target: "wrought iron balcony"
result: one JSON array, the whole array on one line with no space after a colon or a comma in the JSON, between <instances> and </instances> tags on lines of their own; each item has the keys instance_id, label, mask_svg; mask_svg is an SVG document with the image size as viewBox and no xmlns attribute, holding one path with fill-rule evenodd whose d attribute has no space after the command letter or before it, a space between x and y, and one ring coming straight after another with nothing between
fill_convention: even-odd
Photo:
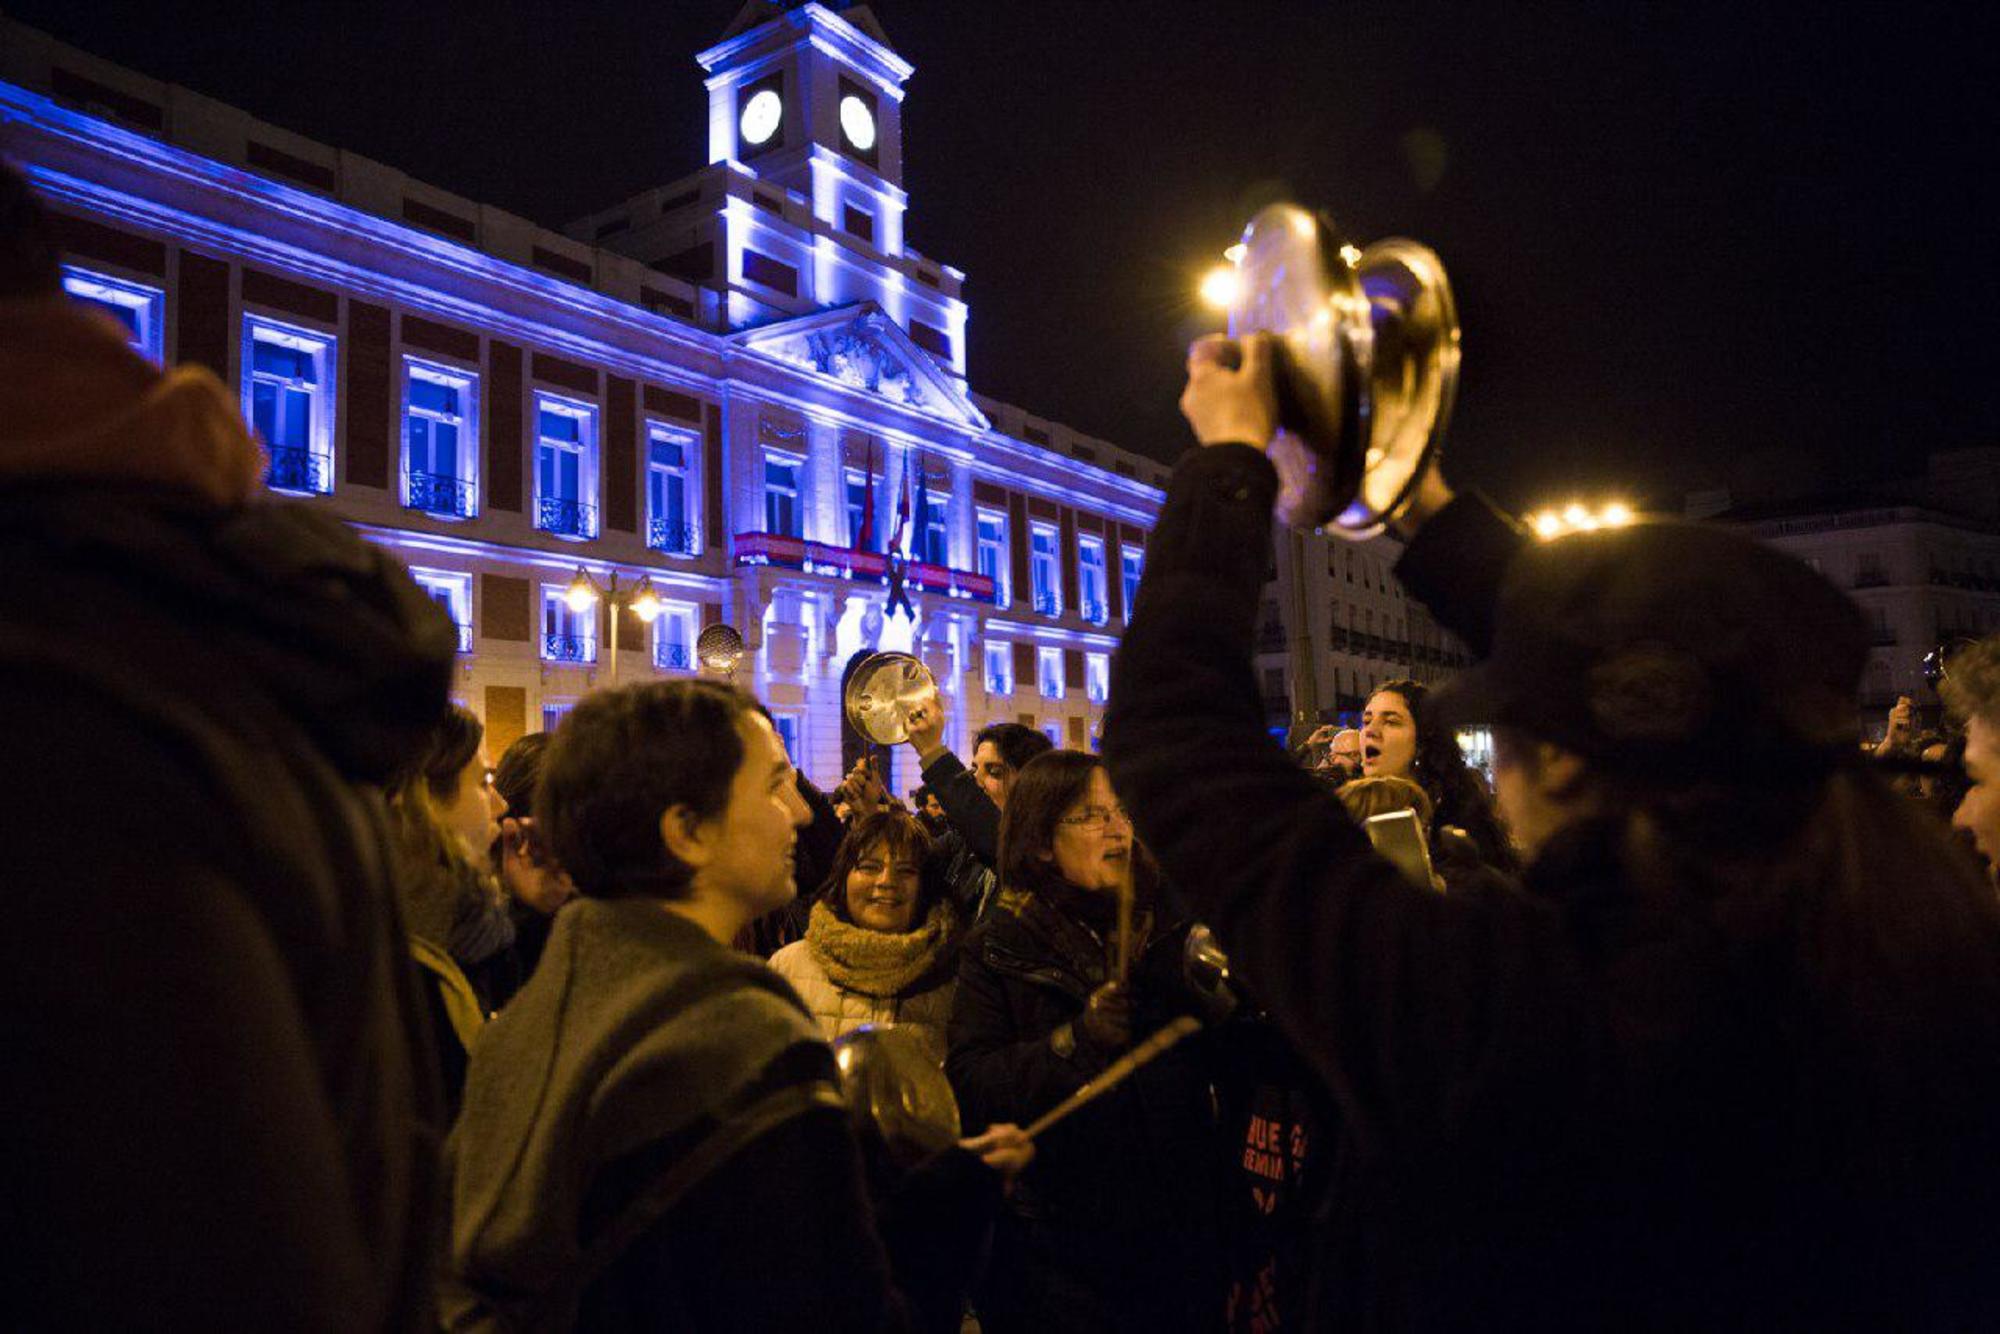
<instances>
[{"instance_id":1,"label":"wrought iron balcony","mask_svg":"<svg viewBox=\"0 0 2000 1334\"><path fill-rule=\"evenodd\" d=\"M1035 591L1033 599L1034 610L1039 614L1050 616L1060 615L1061 603L1059 595L1054 590L1042 589Z\"/></svg>"},{"instance_id":2,"label":"wrought iron balcony","mask_svg":"<svg viewBox=\"0 0 2000 1334\"><path fill-rule=\"evenodd\" d=\"M1104 601L1085 598L1081 604L1081 612L1084 620L1089 623L1102 625L1108 621L1108 609Z\"/></svg>"},{"instance_id":3,"label":"wrought iron balcony","mask_svg":"<svg viewBox=\"0 0 2000 1334\"><path fill-rule=\"evenodd\" d=\"M987 693L992 694L1011 695L1013 691L1013 682L1003 677L988 676L985 681Z\"/></svg>"},{"instance_id":4,"label":"wrought iron balcony","mask_svg":"<svg viewBox=\"0 0 2000 1334\"><path fill-rule=\"evenodd\" d=\"M581 501L552 497L539 497L536 501L535 525L537 529L563 536L582 538L593 538L597 536L596 506Z\"/></svg>"},{"instance_id":5,"label":"wrought iron balcony","mask_svg":"<svg viewBox=\"0 0 2000 1334\"><path fill-rule=\"evenodd\" d=\"M647 532L647 544L649 548L670 554L691 556L698 554L696 546L697 535L694 526L689 523L654 519L649 521Z\"/></svg>"},{"instance_id":6,"label":"wrought iron balcony","mask_svg":"<svg viewBox=\"0 0 2000 1334\"><path fill-rule=\"evenodd\" d=\"M1267 695L1262 698L1267 718L1273 720L1289 720L1291 713L1291 704L1288 697Z\"/></svg>"},{"instance_id":7,"label":"wrought iron balcony","mask_svg":"<svg viewBox=\"0 0 2000 1334\"><path fill-rule=\"evenodd\" d=\"M590 663L595 661L596 651L595 637L584 636L549 634L543 638L543 657L549 661L576 663Z\"/></svg>"},{"instance_id":8,"label":"wrought iron balcony","mask_svg":"<svg viewBox=\"0 0 2000 1334\"><path fill-rule=\"evenodd\" d=\"M326 494L331 491L330 461L326 456L307 449L269 447L270 464L266 480L269 487L276 490L299 493Z\"/></svg>"},{"instance_id":9,"label":"wrought iron balcony","mask_svg":"<svg viewBox=\"0 0 2000 1334\"><path fill-rule=\"evenodd\" d=\"M655 645L654 658L655 665L660 668L670 670L690 670L692 666L692 655L688 646L684 644L662 642Z\"/></svg>"},{"instance_id":10,"label":"wrought iron balcony","mask_svg":"<svg viewBox=\"0 0 2000 1334\"><path fill-rule=\"evenodd\" d=\"M472 514L474 488L470 481L445 474L426 472L410 472L405 475L405 506L410 509L444 517L466 518Z\"/></svg>"},{"instance_id":11,"label":"wrought iron balcony","mask_svg":"<svg viewBox=\"0 0 2000 1334\"><path fill-rule=\"evenodd\" d=\"M1260 653L1272 653L1285 651L1289 645L1284 627L1280 625L1266 625L1259 628L1256 638L1256 651Z\"/></svg>"},{"instance_id":12,"label":"wrought iron balcony","mask_svg":"<svg viewBox=\"0 0 2000 1334\"><path fill-rule=\"evenodd\" d=\"M454 621L454 626L457 639L457 652L461 654L471 654L473 650L473 628L470 623Z\"/></svg>"}]
</instances>

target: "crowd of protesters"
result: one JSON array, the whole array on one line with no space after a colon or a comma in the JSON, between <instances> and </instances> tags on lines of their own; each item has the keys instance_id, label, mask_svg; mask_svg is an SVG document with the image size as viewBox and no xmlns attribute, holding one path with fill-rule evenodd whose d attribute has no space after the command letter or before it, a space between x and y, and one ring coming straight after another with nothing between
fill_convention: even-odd
<instances>
[{"instance_id":1,"label":"crowd of protesters","mask_svg":"<svg viewBox=\"0 0 2000 1334\"><path fill-rule=\"evenodd\" d=\"M200 368L155 369L61 291L50 225L19 178L0 173L0 676L21 707L2 795L19 882L4 967L6 1026L21 1067L6 1158L11 1323L26 1328L1177 1331L1983 1327L2000 1307L2000 737L2000 639L1964 647L1939 683L1951 730L1919 734L1907 701L1864 748L1853 710L1869 636L1853 604L1806 567L1728 531L1664 522L1540 542L1432 469L1405 518L1399 577L1482 661L1438 692L1398 679L1292 757L1265 735L1251 646L1276 488L1269 346L1196 344L1182 406L1199 444L1176 468L1114 675L1102 759L996 722L953 755L945 696L908 719L923 784L905 808L866 758L826 793L796 770L758 700L714 680L657 681L589 694L559 727L490 755L480 721L446 699L456 633L403 569L337 522L258 496L262 457L222 385ZM914 1153L842 1087L886 1033L952 1096L958 1127ZM1032 1140L1023 1129L1095 1088L1147 1036L1192 1018L1199 1029ZM1466 765L1454 736L1467 721L1496 727L1491 783Z\"/></svg>"}]
</instances>

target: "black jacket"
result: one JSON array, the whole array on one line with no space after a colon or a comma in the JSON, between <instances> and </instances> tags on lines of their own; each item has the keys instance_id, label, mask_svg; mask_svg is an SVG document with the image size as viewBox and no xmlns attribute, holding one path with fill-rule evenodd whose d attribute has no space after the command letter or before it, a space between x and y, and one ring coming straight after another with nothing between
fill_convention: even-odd
<instances>
[{"instance_id":1,"label":"black jacket","mask_svg":"<svg viewBox=\"0 0 2000 1334\"><path fill-rule=\"evenodd\" d=\"M1527 893L1436 894L1407 885L1266 737L1252 666L1252 629L1268 547L1275 474L1260 452L1228 445L1184 457L1148 547L1148 572L1116 661L1104 752L1115 784L1166 871L1190 889L1240 972L1338 1099L1343 1125L1331 1248L1323 1258L1321 1320L1335 1328L1946 1327L1989 1320L1995 1288L1993 1194L1993 1136L1971 1131L1993 1089L1992 1007L1958 1002L1993 991L1991 907L1965 896L1946 918L1913 918L1852 952L1845 905L1800 894L1758 932L1722 932L1709 906L1647 898L1626 877L1617 830L1585 824L1554 840L1526 875ZM1398 574L1477 653L1491 643L1497 592L1522 535L1477 498L1462 498L1429 523L1408 548ZM1894 1085L1874 1080L1851 1029L1874 1028L1923 995L1905 1065L1924 1074L1919 1106L1895 1106ZM1949 961L1955 977L1939 989L1870 958L1878 944L1885 958ZM1946 911L1931 894L1912 913Z\"/></svg>"},{"instance_id":2,"label":"black jacket","mask_svg":"<svg viewBox=\"0 0 2000 1334\"><path fill-rule=\"evenodd\" d=\"M1001 812L957 756L947 752L922 770L925 783L936 793L951 828L936 841L933 853L934 869L964 923L976 924L991 906L996 890L997 843Z\"/></svg>"},{"instance_id":3,"label":"black jacket","mask_svg":"<svg viewBox=\"0 0 2000 1334\"><path fill-rule=\"evenodd\" d=\"M1221 1320L1222 1283L1218 1233L1218 1131L1204 1041L1198 1035L1038 1139L1036 1160L1014 1187L978 1308L989 1334L1013 1331L1210 1330ZM1078 896L1059 909L1043 899L1006 895L965 945L949 1030L948 1072L969 1134L997 1121L1026 1125L1076 1091L1116 1056L1079 1040L1072 1026L1091 992L1106 980L1107 921L1088 922L1089 897ZM1134 966L1136 1039L1190 1008L1178 984L1185 926L1158 929Z\"/></svg>"},{"instance_id":4,"label":"black jacket","mask_svg":"<svg viewBox=\"0 0 2000 1334\"><path fill-rule=\"evenodd\" d=\"M390 878L393 851L378 783L422 743L444 706L454 647L449 622L393 560L329 518L289 504L221 511L159 491L48 485L0 492L0 689L14 705L0 787L14 895L0 972L0 1023L12 1067L0 1224L10 1241L9 1323L29 1327L417 1328L426 1318L440 1108Z\"/></svg>"}]
</instances>

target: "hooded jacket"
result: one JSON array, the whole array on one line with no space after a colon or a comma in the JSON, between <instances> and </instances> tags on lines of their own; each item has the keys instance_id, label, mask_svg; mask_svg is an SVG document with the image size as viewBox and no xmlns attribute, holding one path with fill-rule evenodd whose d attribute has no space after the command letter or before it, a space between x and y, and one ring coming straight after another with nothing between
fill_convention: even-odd
<instances>
[{"instance_id":1,"label":"hooded jacket","mask_svg":"<svg viewBox=\"0 0 2000 1334\"><path fill-rule=\"evenodd\" d=\"M0 629L0 681L16 707L0 789L15 885L0 975L0 1021L16 1068L0 1215L14 1246L9 1314L28 1326L207 1325L340 1330L420 1327L426 1319L439 1107L392 894L392 848L377 784L416 746L444 706L453 645L446 620L393 560L307 506L253 502L262 460L220 382L199 367L161 373L134 355L107 321L61 300L0 301Z\"/></svg>"}]
</instances>

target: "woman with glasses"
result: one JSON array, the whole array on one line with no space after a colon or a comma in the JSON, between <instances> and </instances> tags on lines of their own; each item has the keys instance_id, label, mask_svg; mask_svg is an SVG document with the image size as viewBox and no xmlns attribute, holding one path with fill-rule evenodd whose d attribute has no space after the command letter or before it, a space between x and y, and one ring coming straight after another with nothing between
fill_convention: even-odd
<instances>
[{"instance_id":1,"label":"woman with glasses","mask_svg":"<svg viewBox=\"0 0 2000 1334\"><path fill-rule=\"evenodd\" d=\"M998 843L999 902L965 944L950 1022L947 1067L968 1133L997 1121L1027 1124L1067 1098L1134 1044L1195 1003L1180 980L1187 923L1166 921L1155 870L1096 756L1055 749L1022 767L1005 807ZM986 1334L1016 1331L1211 1330L1223 1317L1217 1238L1219 1144L1206 1045L1196 1037L1038 1139L1036 1163L1019 1181L996 1233L986 1288L975 1302ZM1131 896L1130 980L1118 981L1120 904Z\"/></svg>"},{"instance_id":2,"label":"woman with glasses","mask_svg":"<svg viewBox=\"0 0 2000 1334\"><path fill-rule=\"evenodd\" d=\"M830 1041L865 1024L897 1024L914 1032L940 1065L944 1060L946 1023L955 983L957 918L939 883L921 874L932 842L915 816L889 809L858 820L841 845L829 875L811 908L804 938L781 948L769 959L770 966L793 985Z\"/></svg>"}]
</instances>

